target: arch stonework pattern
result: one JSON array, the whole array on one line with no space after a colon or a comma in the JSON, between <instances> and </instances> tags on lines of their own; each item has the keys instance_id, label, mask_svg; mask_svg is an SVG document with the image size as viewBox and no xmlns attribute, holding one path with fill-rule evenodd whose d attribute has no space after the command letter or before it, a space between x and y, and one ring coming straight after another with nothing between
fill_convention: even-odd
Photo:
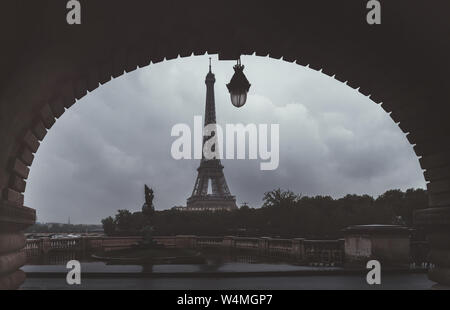
<instances>
[{"instance_id":1,"label":"arch stonework pattern","mask_svg":"<svg viewBox=\"0 0 450 310\"><path fill-rule=\"evenodd\" d=\"M450 140L448 77L450 46L448 39L450 28L446 14L450 8L448 1L436 1L431 12L434 18L423 20L422 13L431 9L425 4L414 4L403 0L383 4L383 20L380 26L370 26L365 23L365 2L358 0L341 2L320 0L288 1L232 1L212 6L210 1L129 1L102 0L83 3L82 25L73 26L65 25L65 6L54 0L43 1L21 4L6 1L4 12L14 12L0 20L10 26L0 28L6 43L0 54L0 90L0 187L2 195L0 202L0 288L16 288L24 281L25 275L19 269L25 262L21 249L24 245L22 230L35 222L36 214L34 210L23 205L26 182L35 154L46 134L60 116L78 100L101 85L128 72L147 65L179 57L218 53L220 58L232 59L241 54L252 54L280 59L310 67L349 85L379 104L401 128L417 154L427 182L430 208L416 214L416 222L427 230L432 249L431 258L438 266L429 273L431 280L450 285Z\"/></svg>"}]
</instances>

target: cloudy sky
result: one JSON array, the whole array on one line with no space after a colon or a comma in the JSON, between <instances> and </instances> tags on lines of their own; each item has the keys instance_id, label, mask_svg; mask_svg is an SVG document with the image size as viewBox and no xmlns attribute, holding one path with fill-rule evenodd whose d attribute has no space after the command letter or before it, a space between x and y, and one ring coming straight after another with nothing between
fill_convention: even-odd
<instances>
[{"instance_id":1,"label":"cloudy sky","mask_svg":"<svg viewBox=\"0 0 450 310\"><path fill-rule=\"evenodd\" d=\"M199 160L173 160L170 151L175 137L171 137L171 127L178 123L193 125L194 115L203 115L204 111L206 87L204 81L208 68L208 55L173 60L149 66L115 79L86 96L66 112L48 133L37 154L32 167L25 195L26 204L38 210L38 221L45 222L53 221L66 222L70 215L72 223L96 223L120 209L140 210L144 199L144 183L154 188L156 209L165 209L184 204L192 192ZM260 160L223 160L225 174L232 194L236 195L238 204L246 202L255 207L259 207L264 192L279 187L306 195L328 195L340 197L348 193L379 195L388 189L397 188L424 187L425 183L416 157L402 132L379 106L353 89L319 72L294 64L262 57L250 56L242 58L246 75L252 84L247 104L238 110L231 105L226 87L233 73L233 61L217 61L217 56L213 55L213 71L216 77L215 85L217 118L218 124L233 123L280 124L280 161L278 169L271 171L260 171Z\"/></svg>"}]
</instances>

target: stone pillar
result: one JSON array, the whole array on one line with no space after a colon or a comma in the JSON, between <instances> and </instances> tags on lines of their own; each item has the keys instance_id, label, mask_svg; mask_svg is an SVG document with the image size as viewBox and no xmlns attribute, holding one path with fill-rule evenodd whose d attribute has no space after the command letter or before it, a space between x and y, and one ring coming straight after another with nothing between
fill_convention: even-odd
<instances>
[{"instance_id":1,"label":"stone pillar","mask_svg":"<svg viewBox=\"0 0 450 310\"><path fill-rule=\"evenodd\" d=\"M446 144L442 144L444 151L436 152L430 152L430 154L425 154L419 159L421 167L424 171L424 177L427 182L427 190L429 198L429 208L416 211L414 217L415 225L423 229L426 234L430 247L429 262L435 266L429 270L429 279L445 286L450 286L450 152Z\"/></svg>"},{"instance_id":2,"label":"stone pillar","mask_svg":"<svg viewBox=\"0 0 450 310\"><path fill-rule=\"evenodd\" d=\"M0 290L11 289L17 289L25 281L25 274L22 270L18 269L26 263L26 253L22 250L26 244L25 236L22 232L23 229L34 224L36 218L34 209L18 206L9 202L4 201L0 201Z\"/></svg>"},{"instance_id":3,"label":"stone pillar","mask_svg":"<svg viewBox=\"0 0 450 310\"><path fill-rule=\"evenodd\" d=\"M49 252L51 248L50 239L51 238L46 237L41 239L42 241L42 249L41 247L42 252L41 254L47 255Z\"/></svg>"},{"instance_id":4,"label":"stone pillar","mask_svg":"<svg viewBox=\"0 0 450 310\"><path fill-rule=\"evenodd\" d=\"M433 265L429 270L428 276L430 280L446 286L450 286L450 207L443 207L441 208L430 208L418 211L415 214L415 224L423 228L426 233L430 248L430 251L428 259Z\"/></svg>"},{"instance_id":5,"label":"stone pillar","mask_svg":"<svg viewBox=\"0 0 450 310\"><path fill-rule=\"evenodd\" d=\"M260 237L258 241L258 253L263 256L268 255L269 240L272 238L266 237Z\"/></svg>"},{"instance_id":6,"label":"stone pillar","mask_svg":"<svg viewBox=\"0 0 450 310\"><path fill-rule=\"evenodd\" d=\"M226 236L223 238L222 245L225 248L231 249L235 248L235 237L233 236Z\"/></svg>"},{"instance_id":7,"label":"stone pillar","mask_svg":"<svg viewBox=\"0 0 450 310\"><path fill-rule=\"evenodd\" d=\"M292 254L294 259L298 261L304 261L305 257L304 252L305 252L304 245L304 239L302 238L296 238L292 240Z\"/></svg>"},{"instance_id":8,"label":"stone pillar","mask_svg":"<svg viewBox=\"0 0 450 310\"><path fill-rule=\"evenodd\" d=\"M87 246L88 242L87 237L82 236L80 239L80 251L84 257L85 254L86 256L87 250Z\"/></svg>"}]
</instances>

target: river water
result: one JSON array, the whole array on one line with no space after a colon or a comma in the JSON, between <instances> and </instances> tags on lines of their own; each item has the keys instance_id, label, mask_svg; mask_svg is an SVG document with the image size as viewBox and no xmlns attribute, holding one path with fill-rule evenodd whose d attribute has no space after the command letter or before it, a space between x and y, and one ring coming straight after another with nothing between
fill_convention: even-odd
<instances>
[{"instance_id":1,"label":"river water","mask_svg":"<svg viewBox=\"0 0 450 310\"><path fill-rule=\"evenodd\" d=\"M190 278L188 277L178 278L92 278L82 279L81 285L77 286L70 286L66 284L65 277L55 278L43 278L29 277L21 288L26 290L47 289L88 289L92 290L101 289L110 289L114 290L118 289L131 290L135 289L164 290L233 290L237 289L248 290L278 290L282 289L295 290L374 290L385 289L394 290L398 289L405 290L420 290L439 289L439 287L433 287L434 283L428 280L425 274L404 274L400 275L389 275L383 276L381 285L369 286L365 280L365 276L298 276L276 277L225 277L203 278Z\"/></svg>"},{"instance_id":2,"label":"river water","mask_svg":"<svg viewBox=\"0 0 450 310\"><path fill-rule=\"evenodd\" d=\"M194 290L211 289L346 289L350 290L367 289L431 289L435 283L429 281L425 273L382 274L382 284L378 286L371 286L367 284L365 274L344 274L341 267L324 267L298 266L291 262L270 259L246 255L239 255L227 256L212 254L208 256L204 264L131 265L120 265L94 260L88 257L80 257L75 254L57 256L34 259L22 268L28 275L27 279L22 289L190 289ZM77 258L81 263L82 284L78 286L70 286L66 284L66 261Z\"/></svg>"}]
</instances>

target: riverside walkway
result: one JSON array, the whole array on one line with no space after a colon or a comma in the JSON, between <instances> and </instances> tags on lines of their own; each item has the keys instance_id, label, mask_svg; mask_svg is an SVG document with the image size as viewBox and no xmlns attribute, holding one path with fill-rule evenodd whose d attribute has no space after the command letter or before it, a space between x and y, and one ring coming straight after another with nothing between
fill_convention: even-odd
<instances>
[{"instance_id":1,"label":"riverside walkway","mask_svg":"<svg viewBox=\"0 0 450 310\"><path fill-rule=\"evenodd\" d=\"M71 286L67 285L64 278L27 278L21 289L25 290L34 289L45 289L60 290L85 289L94 290L98 289L123 290L133 290L137 289L146 290L205 290L209 289L226 290L233 289L254 290L265 289L278 290L282 289L305 290L313 290L317 289L326 290L333 290L337 289L344 290L394 290L398 289L407 290L416 290L439 289L441 288L434 285L434 282L429 281L426 274L394 274L383 276L381 285L371 286L366 283L365 276L359 275L325 276L300 276L278 277L233 277L199 278L175 278L110 278L106 279L94 278L82 279L81 285L77 286Z\"/></svg>"}]
</instances>

